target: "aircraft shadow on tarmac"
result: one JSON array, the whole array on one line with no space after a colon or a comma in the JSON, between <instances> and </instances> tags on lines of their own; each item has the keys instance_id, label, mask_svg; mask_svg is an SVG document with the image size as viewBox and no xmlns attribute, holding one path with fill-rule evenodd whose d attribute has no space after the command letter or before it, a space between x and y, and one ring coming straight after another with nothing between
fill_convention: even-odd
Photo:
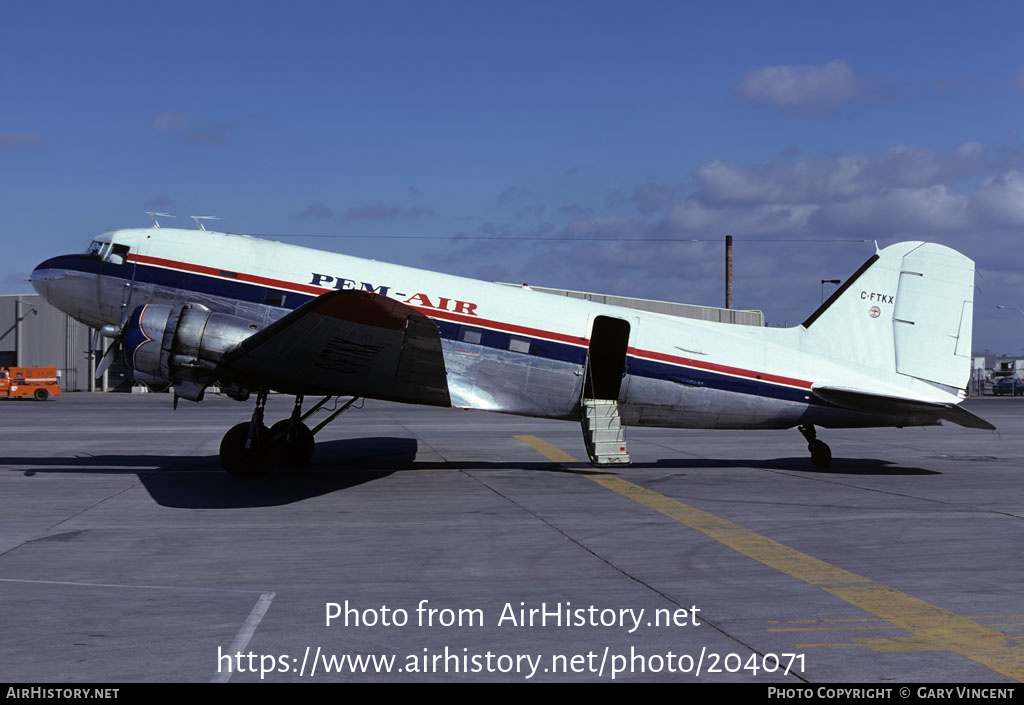
<instances>
[{"instance_id":1,"label":"aircraft shadow on tarmac","mask_svg":"<svg viewBox=\"0 0 1024 705\"><path fill-rule=\"evenodd\" d=\"M535 462L474 462L416 461L418 446L416 439L393 437L369 437L319 442L308 465L301 468L277 468L269 477L261 479L235 479L225 473L217 456L123 454L119 455L86 455L79 457L6 457L2 464L17 466L25 475L48 474L135 474L158 505L175 508L221 509L281 506L332 493L384 478L399 470L436 469L458 470L493 469L578 473L599 472L584 463L566 466L542 460Z\"/></svg>"},{"instance_id":2,"label":"aircraft shadow on tarmac","mask_svg":"<svg viewBox=\"0 0 1024 705\"><path fill-rule=\"evenodd\" d=\"M158 505L175 508L212 509L248 508L286 505L339 491L384 478L398 471L424 469L473 470L505 470L578 474L591 474L604 472L583 462L571 463L506 461L416 461L418 446L416 439L399 437L369 437L320 442L309 464L302 468L278 468L270 477L256 480L233 479L223 471L217 456L130 455L36 458L7 458L5 464L35 467L24 471L27 476L38 473L135 474ZM609 470L622 472L627 478L630 470L669 468L673 469L714 470L746 467L807 473L858 475L929 475L942 473L913 467L900 467L889 461L877 459L834 459L830 468L815 468L807 457L771 459L714 459L698 458L666 459Z\"/></svg>"},{"instance_id":3,"label":"aircraft shadow on tarmac","mask_svg":"<svg viewBox=\"0 0 1024 705\"><path fill-rule=\"evenodd\" d=\"M815 467L807 456L753 460L735 458L731 459L713 458L661 459L652 463L633 463L631 467L636 468L710 469L719 468L756 468L774 470L785 470L802 473L830 475L881 475L900 476L923 475L941 475L941 472L917 467L901 466L889 460L866 458L833 458L830 466L823 468Z\"/></svg>"}]
</instances>

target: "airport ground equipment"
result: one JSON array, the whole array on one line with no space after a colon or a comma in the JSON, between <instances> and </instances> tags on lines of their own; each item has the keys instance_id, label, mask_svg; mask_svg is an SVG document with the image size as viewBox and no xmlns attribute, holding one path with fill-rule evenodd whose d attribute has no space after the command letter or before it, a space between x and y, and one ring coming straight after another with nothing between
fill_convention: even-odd
<instances>
[{"instance_id":1,"label":"airport ground equipment","mask_svg":"<svg viewBox=\"0 0 1024 705\"><path fill-rule=\"evenodd\" d=\"M0 398L29 398L38 401L45 401L52 397L59 396L61 392L59 381L58 371L56 367L16 367L4 368L0 367Z\"/></svg>"}]
</instances>

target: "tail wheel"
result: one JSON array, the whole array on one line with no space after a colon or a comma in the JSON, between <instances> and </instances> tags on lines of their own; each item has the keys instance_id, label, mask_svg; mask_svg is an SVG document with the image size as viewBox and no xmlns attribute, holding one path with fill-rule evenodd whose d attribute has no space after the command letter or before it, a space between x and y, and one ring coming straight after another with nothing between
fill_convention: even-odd
<instances>
[{"instance_id":1,"label":"tail wheel","mask_svg":"<svg viewBox=\"0 0 1024 705\"><path fill-rule=\"evenodd\" d=\"M829 466L832 460L832 456L830 448L827 444L820 440L815 439L808 444L808 448L811 454L812 463L817 467L825 468Z\"/></svg>"},{"instance_id":2,"label":"tail wheel","mask_svg":"<svg viewBox=\"0 0 1024 705\"><path fill-rule=\"evenodd\" d=\"M34 399L38 401L45 401L50 397L48 390L43 388L39 388L34 391Z\"/></svg>"}]
</instances>

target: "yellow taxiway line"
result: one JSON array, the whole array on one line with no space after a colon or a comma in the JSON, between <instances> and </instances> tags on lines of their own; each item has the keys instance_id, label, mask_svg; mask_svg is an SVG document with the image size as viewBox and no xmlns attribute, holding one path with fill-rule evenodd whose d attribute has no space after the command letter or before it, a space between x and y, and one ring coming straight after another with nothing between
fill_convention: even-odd
<instances>
[{"instance_id":1,"label":"yellow taxiway line","mask_svg":"<svg viewBox=\"0 0 1024 705\"><path fill-rule=\"evenodd\" d=\"M1024 647L1015 645L1010 636L878 582L843 569L779 543L737 524L658 493L607 472L596 472L581 475L603 487L661 513L763 564L831 594L914 635L913 650L952 651L983 665L1011 679L1024 682ZM555 446L534 436L514 436L551 461L559 463L575 463L579 461Z\"/></svg>"}]
</instances>

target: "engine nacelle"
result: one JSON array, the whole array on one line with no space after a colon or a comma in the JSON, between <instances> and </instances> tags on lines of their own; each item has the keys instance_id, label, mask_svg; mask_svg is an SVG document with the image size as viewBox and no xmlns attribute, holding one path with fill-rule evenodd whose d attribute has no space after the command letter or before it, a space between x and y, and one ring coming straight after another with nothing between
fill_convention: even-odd
<instances>
[{"instance_id":1,"label":"engine nacelle","mask_svg":"<svg viewBox=\"0 0 1024 705\"><path fill-rule=\"evenodd\" d=\"M136 372L138 377L150 384L156 381L174 385L178 396L195 401L201 400L206 386L217 381L217 369L226 352L263 327L246 319L222 313L215 313L201 304L187 304L177 307L148 303L135 309L126 326L124 336L124 351L126 364Z\"/></svg>"}]
</instances>

